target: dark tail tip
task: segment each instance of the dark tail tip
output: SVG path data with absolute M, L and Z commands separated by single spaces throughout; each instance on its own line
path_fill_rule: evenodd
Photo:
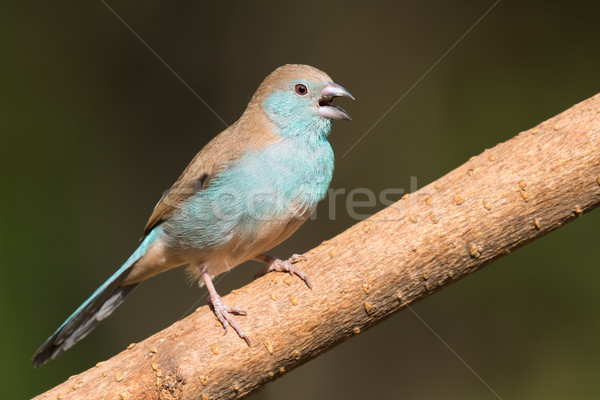
M 109 315 L 121 304 L 125 297 L 137 284 L 126 286 L 118 286 L 119 281 L 115 281 L 105 287 L 101 287 L 68 318 L 58 330 L 43 343 L 33 356 L 32 361 L 32 365 L 36 368 L 57 357 L 91 332 L 100 321 Z

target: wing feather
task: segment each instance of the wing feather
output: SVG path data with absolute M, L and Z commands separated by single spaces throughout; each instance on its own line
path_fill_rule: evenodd
M 148 235 L 153 229 L 171 216 L 187 198 L 196 192 L 205 188 L 210 184 L 210 180 L 223 170 L 232 162 L 243 156 L 246 152 L 258 149 L 279 139 L 273 132 L 274 128 L 271 121 L 261 111 L 249 107 L 239 120 L 214 138 L 197 154 L 174 184 L 163 196 L 155 207 L 144 229 L 144 236 Z

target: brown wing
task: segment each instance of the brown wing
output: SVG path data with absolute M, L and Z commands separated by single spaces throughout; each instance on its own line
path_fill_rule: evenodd
M 148 234 L 152 229 L 171 216 L 173 212 L 177 210 L 180 204 L 191 195 L 197 191 L 202 189 L 206 186 L 209 177 L 218 173 L 217 168 L 212 167 L 198 159 L 201 153 L 198 153 L 179 178 L 167 192 L 162 197 L 155 207 L 144 229 L 144 236 Z
M 276 136 L 271 133 L 273 128 L 269 120 L 249 107 L 240 120 L 212 139 L 193 159 L 179 178 L 157 204 L 144 229 L 144 236 L 161 223 L 169 218 L 189 196 L 207 186 L 210 180 L 227 166 L 231 162 L 241 157 L 245 152 L 263 147 L 270 142 L 277 140 Z

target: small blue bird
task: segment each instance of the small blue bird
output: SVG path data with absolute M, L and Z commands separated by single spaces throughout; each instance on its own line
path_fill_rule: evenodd
M 333 82 L 327 74 L 313 67 L 305 65 L 283 65 L 267 76 L 254 94 L 241 118 L 209 142 L 195 157 L 172 187 L 157 204 L 146 226 L 142 242 L 125 263 L 81 305 L 35 353 L 32 362 L 35 367 L 57 357 L 87 335 L 98 323 L 113 312 L 139 283 L 159 273 L 184 265 L 188 273 L 202 285 L 206 285 L 209 293 L 207 300 L 226 332 L 229 325 L 250 345 L 249 339 L 230 314 L 246 315 L 245 311 L 224 304 L 212 283 L 213 278 L 245 261 L 253 259 L 267 263 L 264 272 L 279 271 L 297 275 L 310 287 L 308 277 L 293 264 L 304 257 L 296 255 L 284 261 L 264 253 L 289 237 L 311 214 L 319 201 L 324 198 L 332 177 L 334 162 L 333 151 L 327 139 L 333 120 L 352 120 L 345 111 L 331 102 L 336 97 L 354 98 L 348 91 Z

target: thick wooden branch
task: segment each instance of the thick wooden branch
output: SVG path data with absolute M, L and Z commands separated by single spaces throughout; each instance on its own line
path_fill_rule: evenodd
M 226 296 L 225 303 L 247 309 L 249 316 L 236 318 L 253 341 L 250 348 L 230 329 L 226 336 L 208 307 L 202 307 L 183 320 L 55 387 L 37 399 L 232 399 L 246 396 L 285 373 L 382 320 L 409 304 L 422 299 L 519 247 L 561 226 L 597 206 L 600 201 L 600 94 L 473 158 L 455 170 L 307 253 L 308 260 L 299 265 L 310 277 L 314 290 L 309 290 L 302 281 L 281 273 L 271 273 Z

